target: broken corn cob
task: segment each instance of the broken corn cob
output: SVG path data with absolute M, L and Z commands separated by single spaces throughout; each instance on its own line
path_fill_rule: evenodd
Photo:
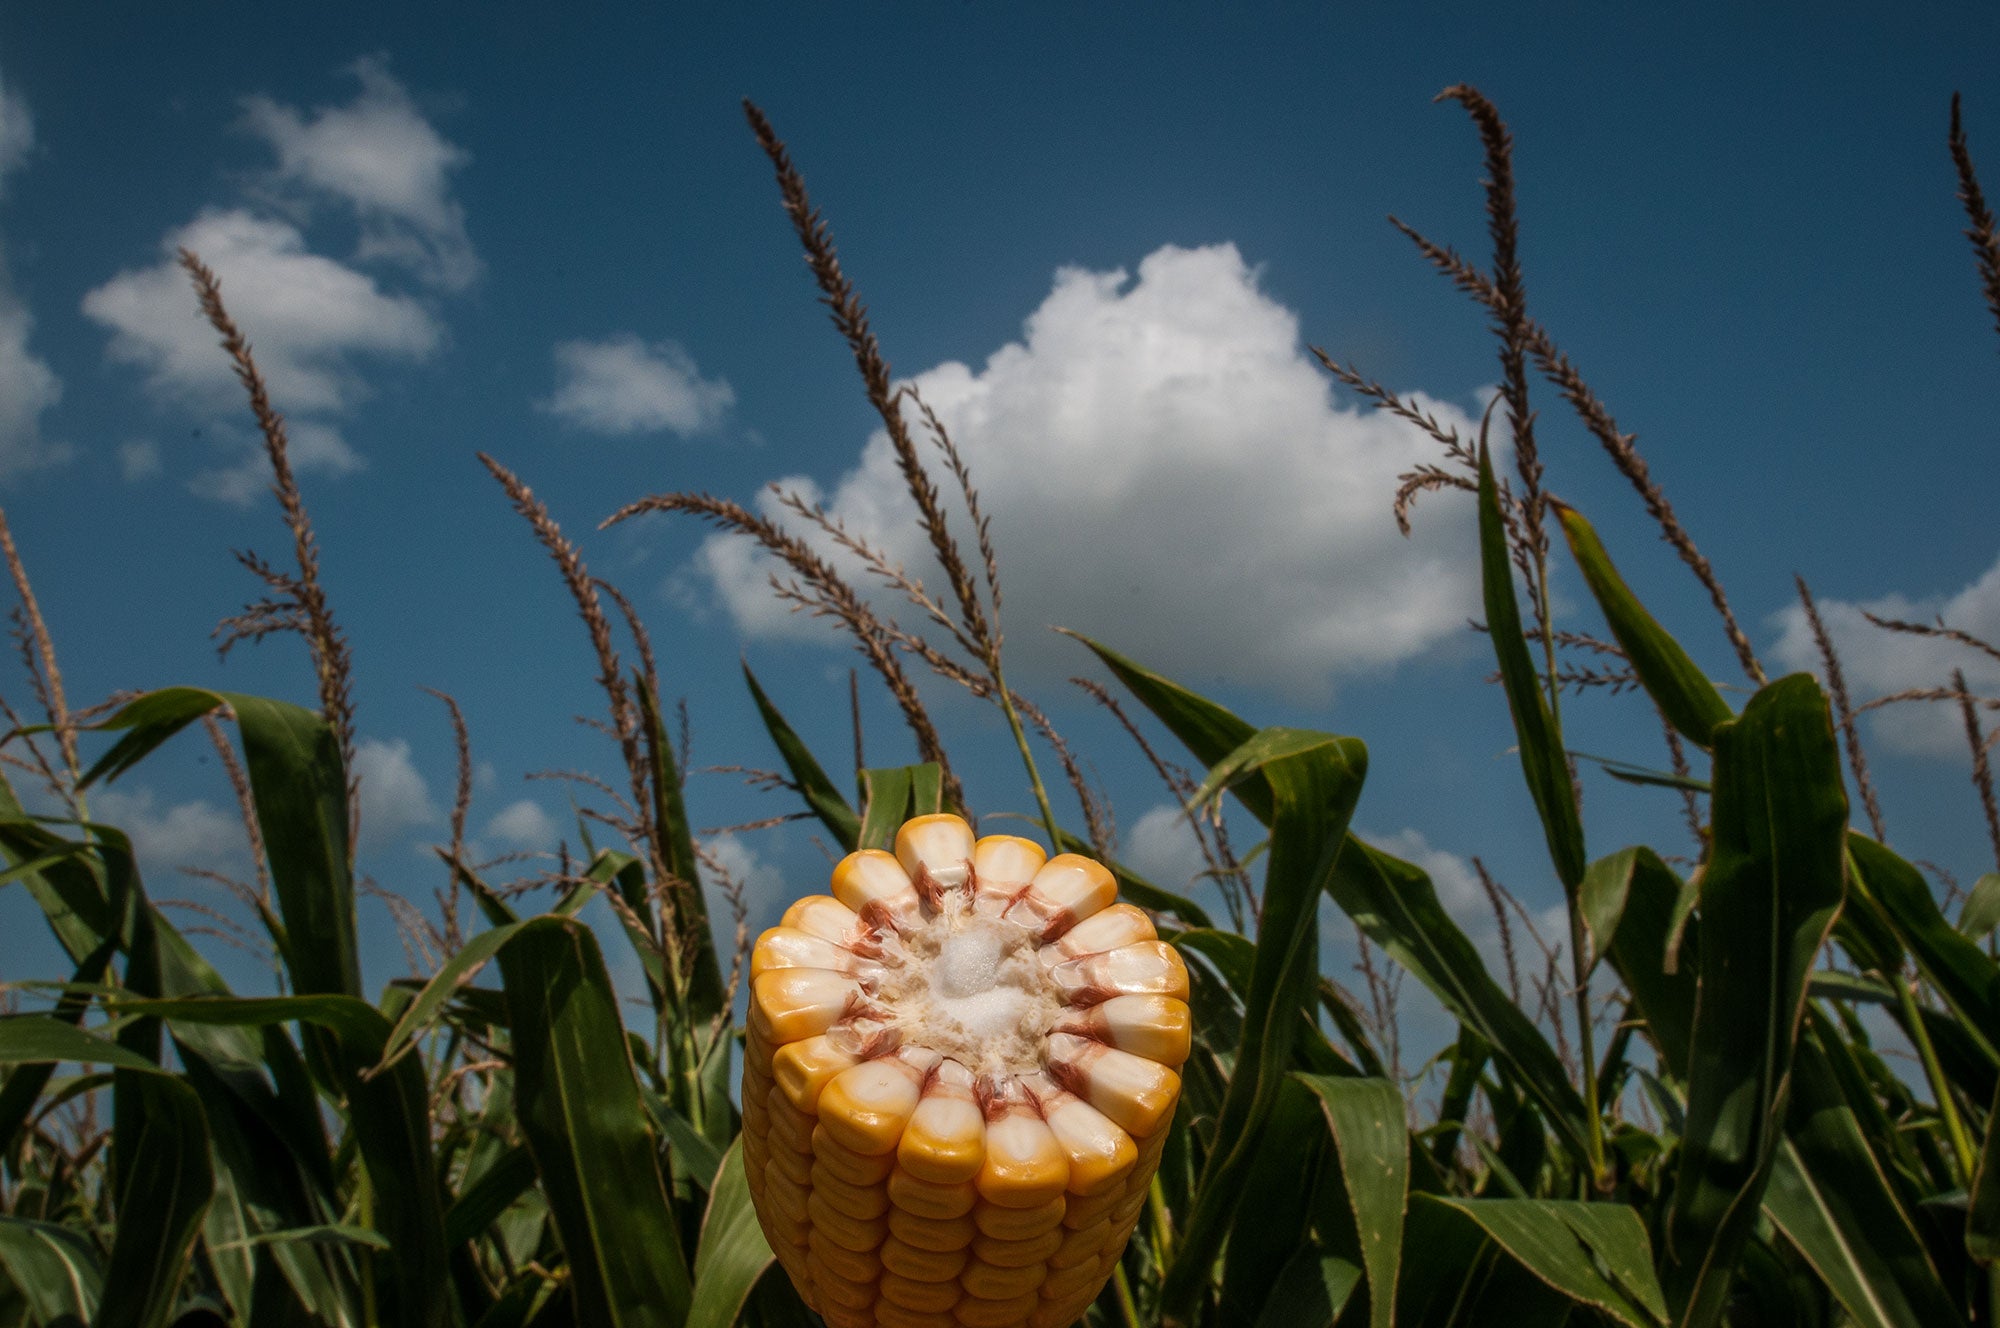
M 832 872 L 831 895 L 802 898 L 755 945 L 743 1087 L 743 1156 L 757 1215 L 770 1244 L 804 1300 L 834 1328 L 1054 1328 L 1074 1322 L 1104 1286 L 1143 1208 L 1179 1094 L 1190 1038 L 1186 968 L 1139 908 L 1115 903 L 1116 881 L 1100 863 L 1003 834 L 976 839 L 960 817 L 934 814 L 901 826 L 895 850 L 850 853 Z

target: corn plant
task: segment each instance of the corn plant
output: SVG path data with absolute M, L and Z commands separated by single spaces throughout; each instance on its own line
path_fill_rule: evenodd
M 572 592 L 606 700 L 621 782 L 585 778 L 584 856 L 518 883 L 467 858 L 471 761 L 454 704 L 462 777 L 435 914 L 400 913 L 425 975 L 363 991 L 353 844 L 351 659 L 318 578 L 318 547 L 249 343 L 230 320 L 214 274 L 183 261 L 241 378 L 267 447 L 293 561 L 283 568 L 245 553 L 268 595 L 225 624 L 225 644 L 295 632 L 307 643 L 317 706 L 180 686 L 71 711 L 20 553 L 0 522 L 41 723 L 12 716 L 0 775 L 0 881 L 32 895 L 74 968 L 26 989 L 53 997 L 46 1010 L 0 1016 L 0 1325 L 1992 1325 L 2000 1317 L 2000 873 L 1984 877 L 1948 917 L 1923 874 L 1887 846 L 1837 657 L 1821 631 L 1826 689 L 1810 676 L 1767 678 L 1716 577 L 1630 438 L 1526 308 L 1510 141 L 1497 110 L 1476 89 L 1450 89 L 1481 133 L 1493 251 L 1485 269 L 1410 230 L 1419 251 L 1490 314 L 1500 348 L 1501 388 L 1477 437 L 1458 436 L 1357 370 L 1320 356 L 1336 379 L 1428 432 L 1444 461 L 1405 476 L 1397 517 L 1425 493 L 1460 490 L 1476 505 L 1485 630 L 1569 927 L 1525 1008 L 1517 972 L 1493 973 L 1417 868 L 1352 833 L 1368 753 L 1348 737 L 1262 726 L 1075 632 L 1120 691 L 1088 683 L 1186 805 L 1228 917 L 1118 862 L 1101 806 L 1046 712 L 1005 679 L 998 542 L 939 416 L 898 386 L 785 145 L 753 106 L 753 125 L 815 280 L 880 415 L 947 588 L 941 595 L 796 494 L 783 504 L 798 527 L 686 492 L 642 498 L 612 516 L 688 513 L 755 541 L 782 565 L 776 592 L 833 621 L 882 680 L 908 726 L 918 764 L 860 770 L 851 796 L 746 669 L 786 785 L 849 858 L 753 949 L 738 896 L 683 805 L 684 755 L 676 749 L 646 630 L 500 461 L 481 457 Z M 256 852 L 243 910 L 271 947 L 279 994 L 231 990 L 143 879 L 129 839 L 90 818 L 91 792 L 198 726 L 232 777 Z M 877 961 L 886 928 L 919 932 L 948 889 L 1043 947 L 1029 989 L 1063 995 L 1017 1093 L 981 1086 L 978 1046 L 920 1037 L 924 985 L 897 984 Z M 1752 690 L 1739 709 L 1629 589 L 1593 523 L 1549 491 L 1530 398 L 1535 379 L 1552 384 L 1636 489 L 1678 557 L 1699 578 Z M 1607 768 L 1681 800 L 1702 847 L 1684 875 L 1656 849 L 1590 847 L 1562 719 L 1564 695 L 1636 687 L 1662 719 L 1670 769 Z M 1434 1112 L 1412 1113 L 1389 1001 L 1359 999 L 1321 971 L 1318 910 L 1330 898 L 1365 942 L 1436 997 L 1457 1023 Z M 974 832 L 970 805 L 910 662 L 1000 710 L 1046 842 Z M 1950 144 L 1989 307 L 2000 320 L 2000 250 L 1953 105 Z M 582 906 L 602 898 L 639 959 L 645 1014 L 628 1018 Z M 1884 700 L 1952 704 L 1966 717 L 1976 782 L 2000 850 L 1981 709 L 1964 684 Z M 1566 557 L 1588 589 L 1605 634 L 1557 628 L 1547 590 Z M 1037 743 L 1077 793 L 1081 830 L 1059 817 L 1039 772 Z M 1860 1014 L 1873 1010 L 1914 1052 L 1917 1071 L 1897 1074 Z M 1136 701 L 1195 768 L 1185 775 L 1123 707 Z M 739 908 L 734 955 L 711 939 L 710 905 Z M 854 566 L 916 612 L 916 628 L 861 590 Z M 1872 834 L 1852 829 L 1842 748 Z M 1885 624 L 1996 650 L 1945 625 Z M 12 783 L 23 776 L 45 788 L 32 816 Z

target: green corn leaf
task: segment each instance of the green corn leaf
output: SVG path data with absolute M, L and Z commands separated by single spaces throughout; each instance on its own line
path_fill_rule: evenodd
M 351 1132 L 374 1192 L 397 1200 L 376 1205 L 375 1224 L 395 1254 L 377 1263 L 385 1322 L 408 1328 L 433 1328 L 447 1311 L 448 1276 L 443 1207 L 431 1145 L 428 1087 L 422 1066 L 407 1058 L 377 1076 L 365 1072 L 381 1060 L 391 1030 L 388 1018 L 364 1000 L 336 994 L 252 998 L 207 997 L 117 1002 L 114 1011 L 158 1017 L 179 1026 L 257 1027 L 299 1021 L 327 1031 L 340 1088 L 347 1098 Z
M 1966 1223 L 1966 1249 L 1976 1261 L 1989 1266 L 1989 1276 L 2000 1276 L 2000 1236 L 2000 1089 L 1996 1089 L 1988 1115 L 1988 1122 L 1975 1170 L 1968 1189 L 1968 1211 Z
M 1472 1199 L 1441 1195 L 1414 1195 L 1411 1207 L 1445 1209 L 1472 1224 L 1528 1273 L 1572 1302 L 1590 1307 L 1627 1328 L 1656 1328 L 1667 1321 L 1667 1309 L 1654 1270 L 1644 1223 L 1638 1211 L 1622 1204 L 1526 1199 Z
M 1336 1252 L 1354 1255 L 1365 1270 L 1372 1328 L 1391 1328 L 1403 1251 L 1404 1216 L 1409 1187 L 1409 1151 L 1402 1096 L 1393 1084 L 1384 1079 L 1302 1075 L 1297 1077 L 1317 1098 L 1335 1143 L 1341 1189 L 1359 1249 Z
M 166 1323 L 214 1188 L 208 1127 L 197 1095 L 185 1082 L 156 1071 L 119 1070 L 114 1090 L 114 1148 L 119 1156 L 116 1203 L 119 1219 L 105 1270 L 105 1290 L 94 1328 L 159 1328 Z
M 1361 1268 L 1347 1259 L 1324 1254 L 1317 1244 L 1308 1243 L 1294 1251 L 1278 1275 L 1254 1328 L 1331 1328 L 1361 1283 Z
M 0 1278 L 23 1298 L 30 1322 L 44 1328 L 77 1328 L 96 1319 L 103 1280 L 98 1253 L 84 1234 L 53 1224 L 0 1214 Z
M 1106 861 L 1102 864 L 1114 874 L 1121 898 L 1148 910 L 1175 915 L 1191 928 L 1207 928 L 1213 925 L 1209 915 L 1194 902 L 1181 895 L 1158 886 L 1117 861 Z M 1095 848 L 1087 841 L 1059 827 L 1057 850 L 1096 858 Z
M 1585 873 L 1578 900 L 1593 949 L 1593 962 L 1608 957 L 1647 1023 L 1647 1031 L 1667 1068 L 1678 1077 L 1685 1077 L 1696 996 L 1696 958 L 1691 934 L 1683 937 L 1674 972 L 1667 971 L 1667 950 L 1685 885 L 1653 851 L 1642 846 L 1624 849 L 1592 864 Z
M 1103 645 L 1066 629 L 1059 629 L 1086 645 L 1112 672 L 1204 765 L 1213 767 L 1255 735 L 1255 727 L 1224 708 L 1143 667 Z M 1253 775 L 1231 784 L 1231 792 L 1262 824 L 1271 825 L 1274 797 L 1267 781 Z
M 1647 692 L 1668 722 L 1688 739 L 1705 748 L 1711 747 L 1714 726 L 1733 717 L 1727 702 L 1676 641 L 1656 621 L 1627 586 L 1589 522 L 1578 511 L 1558 502 L 1551 502 L 1572 553 L 1615 638 Z
M 641 1079 L 639 1083 L 642 1099 L 650 1118 L 671 1147 L 678 1163 L 704 1193 L 710 1192 L 723 1159 L 723 1151 Z
M 858 847 L 893 851 L 897 831 L 904 822 L 917 816 L 939 813 L 943 809 L 941 798 L 941 773 L 934 762 L 916 765 L 865 770 L 862 774 L 862 783 L 866 794 L 858 841 Z
M 177 1038 L 190 1087 L 194 1089 L 209 1122 L 216 1190 L 203 1220 L 204 1249 L 219 1290 L 244 1320 L 260 1305 L 267 1310 L 276 1290 L 257 1291 L 260 1279 L 268 1283 L 273 1268 L 290 1294 L 299 1320 L 309 1311 L 332 1328 L 357 1328 L 361 1321 L 357 1281 L 350 1265 L 334 1251 L 291 1243 L 260 1244 L 265 1233 L 311 1226 L 338 1209 L 330 1184 L 315 1189 L 315 1160 L 323 1167 L 327 1159 L 299 1158 L 268 1117 L 247 1103 L 200 1054 Z
M 1687 1121 L 1670 1215 L 1664 1275 L 1672 1301 L 1688 1328 L 1706 1328 L 1721 1321 L 1734 1268 L 1755 1226 L 1784 1119 L 1784 1099 L 1814 959 L 1841 906 L 1847 803 L 1828 706 L 1815 681 L 1801 673 L 1760 689 L 1738 718 L 1715 727 L 1714 845 L 1701 884 L 1700 986 L 1690 1045 Z
M 1301 730 L 1267 728 L 1212 767 L 1202 796 L 1254 777 L 1272 789 L 1273 821 L 1259 940 L 1247 994 L 1242 1035 L 1216 1126 L 1217 1147 L 1205 1161 L 1193 1209 L 1160 1291 L 1163 1315 L 1187 1316 L 1199 1294 L 1243 1191 L 1241 1186 L 1290 1065 L 1299 1010 L 1310 1007 L 1317 978 L 1317 900 L 1333 868 L 1366 772 L 1367 750 L 1358 740 Z
M 108 941 L 119 940 L 125 919 L 107 891 L 100 869 L 87 845 L 65 840 L 29 818 L 5 778 L 0 773 L 0 851 L 13 866 L 6 881 L 19 880 L 36 901 L 52 931 L 73 962 L 79 964 Z
M 1241 1204 L 1232 1218 L 1227 1238 L 1217 1316 L 1221 1323 L 1246 1323 L 1259 1315 L 1292 1254 L 1300 1234 L 1310 1228 L 1315 1173 L 1325 1150 L 1326 1138 L 1313 1094 L 1295 1080 L 1282 1083 L 1269 1116 L 1265 1133 L 1242 1180 L 1245 1192 L 1256 1196 L 1256 1202 Z
M 84 777 L 82 783 L 116 779 L 178 730 L 225 705 L 235 714 L 259 824 L 287 936 L 283 950 L 294 990 L 304 994 L 361 994 L 350 855 L 347 782 L 337 739 L 322 716 L 300 707 L 264 698 L 178 686 L 148 693 L 127 704 L 97 727 L 127 731 Z
M 2000 873 L 1990 872 L 1979 877 L 1971 889 L 1961 909 L 1958 927 L 1967 938 L 1975 942 L 1984 940 L 2000 922 Z
M 478 1174 L 462 1191 L 446 1213 L 444 1226 L 447 1243 L 457 1246 L 485 1232 L 522 1194 L 533 1186 L 537 1174 L 533 1157 L 525 1145 L 515 1145 L 508 1148 Z
M 740 1142 L 731 1144 L 714 1179 L 695 1260 L 692 1302 L 686 1320 L 686 1328 L 728 1328 L 737 1322 L 744 1304 L 759 1279 L 775 1261 L 752 1207 Z
M 1918 869 L 1879 843 L 1858 833 L 1849 833 L 1847 845 L 1853 871 L 1849 884 L 1859 911 L 1872 913 L 1883 921 L 1916 962 L 1924 978 L 1939 994 L 1990 1059 L 1999 1060 L 1994 1042 L 2000 1038 L 2000 966 L 1973 941 L 1949 923 L 1938 908 L 1927 883 Z
M 1474 1028 L 1461 1025 L 1455 1045 L 1448 1055 L 1451 1067 L 1439 1104 L 1438 1127 L 1430 1143 L 1431 1158 L 1441 1170 L 1450 1170 L 1485 1066 L 1490 1056 L 1490 1047 Z
M 745 679 L 766 729 L 806 803 L 844 851 L 853 851 L 859 844 L 861 823 L 858 815 L 769 698 L 745 661 L 742 666 Z
M 723 980 L 710 926 L 701 872 L 684 801 L 681 774 L 663 722 L 660 704 L 645 676 L 634 673 L 634 688 L 641 707 L 654 803 L 653 813 L 665 866 L 678 885 L 672 896 L 683 944 L 693 958 L 688 990 L 688 1016 L 699 1025 L 715 1019 L 726 1006 Z
M 1804 1038 L 1796 1053 L 1785 1137 L 1780 1142 L 1763 1202 L 1764 1212 L 1819 1275 L 1840 1305 L 1860 1328 L 1914 1328 L 1957 1321 L 1961 1318 L 1926 1251 L 1916 1225 L 1898 1201 L 1813 1033 Z
M 595 939 L 588 928 L 572 919 L 547 917 L 525 924 L 500 951 L 515 1058 L 515 1108 L 537 1167 L 567 1262 L 577 1321 L 616 1328 L 679 1328 L 687 1316 L 692 1288 L 658 1163 L 657 1141 L 641 1100 L 617 1001 Z
M 49 1015 L 13 1015 L 0 1018 L 0 1064 L 42 1064 L 72 1061 L 81 1063 L 108 1065 L 140 1071 L 158 1071 L 156 1063 L 109 1040 L 77 1027 L 68 1021 Z
M 1439 903 L 1430 880 L 1420 868 L 1375 849 L 1350 834 L 1326 888 L 1333 899 L 1369 937 L 1428 988 L 1461 1024 L 1475 1029 L 1493 1050 L 1493 1054 L 1543 1106 L 1549 1121 L 1580 1166 L 1589 1167 L 1588 1120 L 1583 1102 L 1547 1040 L 1487 971 L 1480 955 Z
M 1177 948 L 1199 954 L 1213 965 L 1231 991 L 1240 1000 L 1246 998 L 1250 988 L 1256 955 L 1255 943 L 1240 934 L 1208 928 L 1192 928 L 1176 934 L 1171 941 Z
M 1453 1205 L 1435 1201 L 1439 1195 L 1413 1194 L 1404 1231 L 1404 1264 L 1399 1284 L 1395 1318 L 1398 1328 L 1469 1328 L 1491 1324 L 1515 1328 L 1564 1328 L 1571 1320 L 1576 1306 L 1571 1300 L 1506 1253 L 1478 1224 Z
M 1506 535 L 1489 450 L 1482 438 L 1479 457 L 1478 503 L 1483 600 L 1489 638 L 1493 643 L 1517 738 L 1522 771 L 1539 814 L 1551 857 L 1566 893 L 1574 894 L 1586 867 L 1583 831 L 1559 728 L 1544 698 L 1522 629 Z

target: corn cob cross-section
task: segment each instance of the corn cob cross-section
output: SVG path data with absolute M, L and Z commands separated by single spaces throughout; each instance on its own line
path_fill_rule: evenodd
M 975 838 L 964 819 L 937 814 L 905 823 L 893 854 L 869 849 L 850 854 L 832 872 L 832 895 L 802 898 L 755 945 L 743 1097 L 743 1154 L 756 1212 L 771 1246 L 803 1298 L 834 1328 L 1054 1328 L 1074 1322 L 1104 1286 L 1142 1210 L 1177 1100 L 1190 1037 L 1186 967 L 1137 907 L 1115 903 L 1116 881 L 1100 863 L 1007 835 Z

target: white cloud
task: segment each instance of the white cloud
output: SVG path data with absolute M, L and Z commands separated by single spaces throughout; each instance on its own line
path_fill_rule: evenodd
M 288 440 L 287 455 L 295 472 L 345 475 L 366 468 L 366 460 L 353 451 L 337 428 L 320 421 L 304 419 L 286 422 Z M 272 488 L 273 475 L 267 455 L 261 448 L 244 453 L 234 463 L 200 472 L 188 481 L 189 490 L 204 498 L 238 507 L 249 507 Z
M 1224 675 L 1317 699 L 1340 677 L 1383 668 L 1459 635 L 1478 602 L 1470 504 L 1443 497 L 1430 504 L 1410 541 L 1398 536 L 1390 511 L 1399 473 L 1439 457 L 1436 445 L 1393 417 L 1336 405 L 1326 376 L 1302 353 L 1296 315 L 1267 296 L 1233 245 L 1158 249 L 1129 275 L 1063 269 L 1019 341 L 997 350 L 980 370 L 948 361 L 913 379 L 954 435 L 993 521 L 1018 669 L 1074 668 L 1077 650 L 1040 630 L 1048 623 L 1078 627 L 1151 665 L 1190 680 Z M 913 569 L 930 566 L 885 433 L 878 432 L 826 500 L 832 513 Z M 823 625 L 790 615 L 769 593 L 766 560 L 737 538 L 711 536 L 695 561 L 745 631 L 831 639 Z M 1469 433 L 1476 425 L 1452 404 L 1410 394 L 1443 422 Z M 809 480 L 783 481 L 819 497 Z
M 41 432 L 40 416 L 62 398 L 62 384 L 47 362 L 33 353 L 28 344 L 34 320 L 0 265 L 0 479 L 69 460 L 71 449 L 65 444 L 48 441 Z
M 1358 831 L 1367 842 L 1424 870 L 1431 880 L 1441 906 L 1478 949 L 1490 974 L 1505 988 L 1508 982 L 1498 922 L 1471 860 L 1432 845 L 1422 833 L 1409 827 L 1389 835 Z M 1544 960 L 1518 913 L 1510 911 L 1507 917 L 1525 1000 L 1533 1001 L 1528 978 L 1539 973 Z M 1522 904 L 1527 905 L 1544 942 L 1568 948 L 1568 913 L 1561 902 L 1537 908 L 1523 897 Z
M 684 438 L 714 426 L 734 403 L 734 392 L 727 382 L 702 378 L 692 358 L 675 342 L 646 343 L 630 333 L 596 341 L 575 340 L 559 343 L 552 349 L 560 377 L 554 396 L 536 405 L 577 428 L 615 436 L 670 431 Z
M 762 859 L 755 849 L 733 834 L 721 834 L 703 841 L 703 846 L 734 882 L 742 888 L 749 916 L 753 923 L 783 906 L 793 896 L 807 892 L 786 890 L 782 875 L 776 867 Z M 719 890 L 711 883 L 707 901 L 718 949 L 725 956 L 728 952 L 731 928 L 729 909 Z
M 14 288 L 4 263 L 4 248 L 0 248 L 0 479 L 67 460 L 72 449 L 42 437 L 39 417 L 60 400 L 63 385 L 48 363 L 29 350 L 34 318 Z M 7 177 L 26 163 L 35 143 L 32 116 L 24 100 L 11 89 L 0 85 L 0 198 L 5 196 Z
M 152 788 L 131 789 L 113 786 L 91 794 L 90 818 L 123 831 L 131 838 L 141 874 L 160 879 L 177 868 L 190 867 L 217 871 L 243 880 L 252 872 L 246 831 L 239 813 L 198 800 L 161 807 Z
M 6 177 L 25 164 L 34 146 L 35 140 L 32 115 L 24 99 L 10 88 L 0 85 L 0 197 L 4 197 Z
M 366 392 L 350 362 L 358 355 L 421 361 L 440 344 L 443 329 L 416 299 L 383 291 L 371 277 L 309 250 L 298 227 L 239 208 L 206 210 L 162 239 L 160 261 L 151 267 L 123 272 L 85 296 L 82 312 L 112 331 L 111 358 L 143 368 L 155 393 L 213 411 L 244 409 L 241 388 L 213 330 L 202 316 L 188 277 L 175 260 L 178 249 L 189 248 L 217 273 L 231 317 L 252 341 L 259 367 L 281 412 L 311 414 L 339 413 L 352 407 Z
M 1864 611 L 1885 618 L 1929 624 L 1941 618 L 1947 625 L 2000 646 L 2000 558 L 1984 574 L 1952 595 L 1935 594 L 1916 599 L 1897 593 L 1858 602 L 1818 597 L 1815 602 L 1838 654 L 1850 697 L 1857 706 L 1878 696 L 1908 689 L 1949 687 L 1953 668 L 1962 668 L 1973 691 L 1990 695 L 2000 689 L 2000 660 L 1960 644 L 1879 629 L 1864 618 Z M 1869 714 L 1870 736 L 1899 751 L 1961 758 L 1966 752 L 1964 731 L 1957 706 L 1933 703 L 1901 703 Z M 1801 605 L 1790 605 L 1774 617 L 1782 633 L 1774 652 L 1786 668 L 1821 673 L 1820 659 Z M 1981 719 L 1989 730 L 1996 721 L 1989 711 Z
M 137 482 L 158 476 L 164 469 L 158 444 L 149 439 L 135 439 L 119 445 L 118 454 L 121 474 L 126 483 Z
M 361 84 L 360 95 L 348 105 L 315 108 L 310 115 L 261 95 L 244 99 L 245 127 L 269 143 L 278 156 L 277 184 L 301 187 L 310 195 L 328 196 L 352 207 L 364 229 L 357 257 L 363 261 L 383 259 L 407 266 L 427 282 L 448 290 L 463 289 L 478 278 L 482 266 L 467 236 L 463 207 L 450 196 L 450 175 L 469 161 L 468 154 L 444 138 L 420 112 L 405 87 L 388 72 L 386 59 L 370 56 L 348 67 Z
M 363 848 L 387 844 L 408 830 L 435 823 L 442 818 L 425 781 L 412 762 L 408 740 L 363 738 L 356 745 L 354 760 L 355 774 L 358 781 Z
M 1181 808 L 1170 803 L 1150 807 L 1123 834 L 1120 856 L 1129 867 L 1161 887 L 1179 892 L 1187 890 L 1207 867 L 1194 832 Z
M 558 828 L 553 818 L 537 803 L 529 799 L 521 799 L 511 804 L 493 817 L 486 826 L 485 836 L 505 842 L 512 849 L 538 849 L 550 846 L 558 836 Z

